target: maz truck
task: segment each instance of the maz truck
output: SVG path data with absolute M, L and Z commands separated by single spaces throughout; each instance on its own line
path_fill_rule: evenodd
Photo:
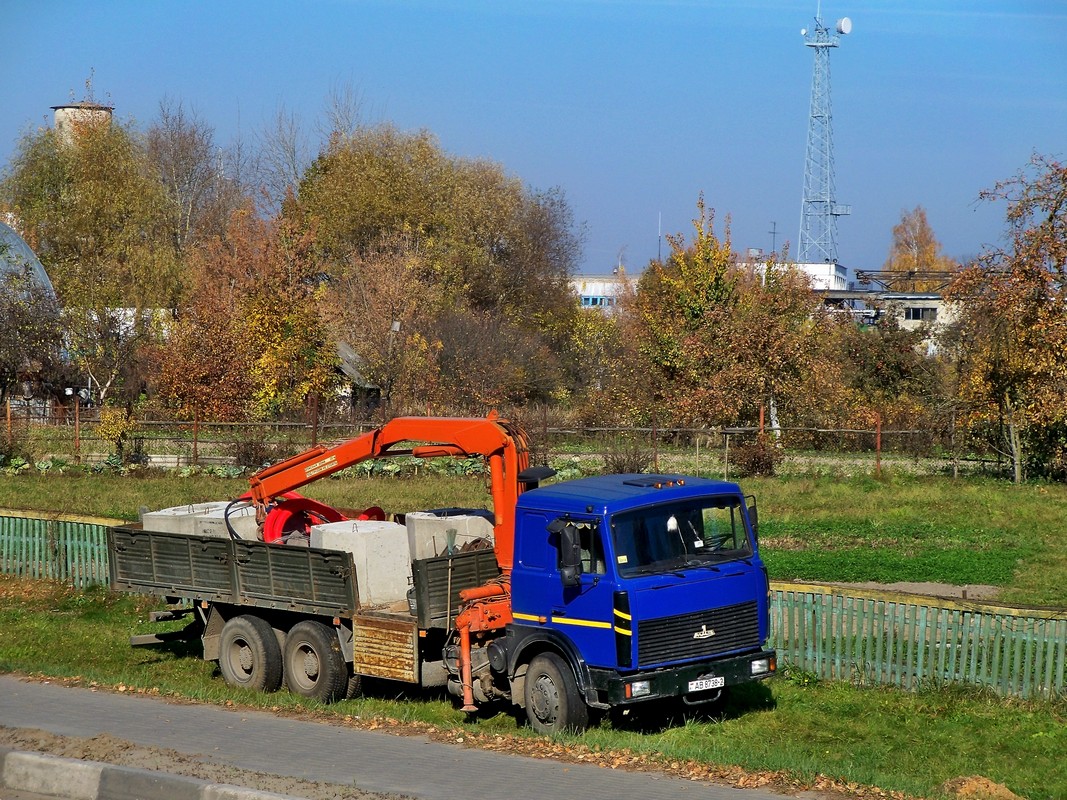
M 670 697 L 694 704 L 716 701 L 729 686 L 770 677 L 776 670 L 775 652 L 765 646 L 769 636 L 768 577 L 759 555 L 756 504 L 733 483 L 676 475 L 646 474 L 611 475 L 538 485 L 553 475 L 549 468 L 530 467 L 526 435 L 494 413 L 485 418 L 401 418 L 333 447 L 317 447 L 252 476 L 250 492 L 238 499 L 145 513 L 140 524 L 114 527 L 108 536 L 113 587 L 169 598 L 171 610 L 154 613 L 153 620 L 189 618 L 185 631 L 134 636 L 132 644 L 152 644 L 177 636 L 199 636 L 205 659 L 216 661 L 226 683 L 270 692 L 280 688 L 328 702 L 357 694 L 363 675 L 449 689 L 470 713 L 487 703 L 506 701 L 522 707 L 532 728 L 544 733 L 586 728 L 592 710 L 608 710 Z M 428 457 L 481 455 L 488 462 L 493 510 L 446 508 L 387 515 L 381 508 L 336 509 L 300 495 L 295 489 L 366 459 L 397 455 Z

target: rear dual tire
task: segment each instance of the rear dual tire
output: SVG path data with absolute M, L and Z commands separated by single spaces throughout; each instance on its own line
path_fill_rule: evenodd
M 270 625 L 262 618 L 251 615 L 240 615 L 230 619 L 224 624 L 220 638 L 219 667 L 225 682 L 232 687 L 265 692 L 277 691 L 282 681 L 282 655 L 276 636 Z
M 280 646 L 273 628 L 262 618 L 252 615 L 238 615 L 224 623 L 220 638 L 219 667 L 225 682 L 232 687 L 270 693 L 278 690 L 284 684 L 293 693 L 326 703 L 358 695 L 361 687 L 359 677 L 350 674 L 335 631 L 322 623 L 307 620 L 297 624 L 285 635 L 284 646 Z
M 330 703 L 345 697 L 350 689 L 350 675 L 335 631 L 319 622 L 303 621 L 294 626 L 285 637 L 283 663 L 285 683 L 291 692 L 326 703 Z

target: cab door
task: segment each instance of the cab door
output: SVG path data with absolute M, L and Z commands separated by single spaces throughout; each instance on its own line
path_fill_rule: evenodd
M 568 517 L 551 520 L 549 524 L 550 542 L 556 553 L 557 566 L 552 587 L 545 586 L 546 595 L 550 600 L 548 624 L 575 643 L 588 663 L 600 666 L 614 666 L 616 661 L 613 597 L 615 587 L 607 558 L 601 519 Z M 577 575 L 563 567 L 565 563 L 571 566 L 575 560 L 578 564 Z M 568 559 L 564 551 L 569 543 L 574 549 L 573 555 Z

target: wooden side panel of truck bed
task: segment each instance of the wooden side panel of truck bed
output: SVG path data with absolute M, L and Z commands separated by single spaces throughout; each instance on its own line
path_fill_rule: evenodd
M 419 666 L 417 662 L 418 644 L 418 630 L 414 617 L 397 615 L 391 617 L 384 614 L 359 614 L 353 620 L 353 671 L 359 674 L 415 683 L 419 681 Z

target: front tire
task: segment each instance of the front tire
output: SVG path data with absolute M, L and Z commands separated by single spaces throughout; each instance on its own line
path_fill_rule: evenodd
M 534 730 L 541 734 L 550 735 L 567 731 L 583 732 L 589 726 L 589 708 L 582 699 L 572 672 L 568 664 L 557 654 L 549 652 L 536 656 L 530 663 L 526 673 L 524 688 L 525 709 L 529 723 Z
M 223 627 L 220 639 L 219 667 L 225 682 L 230 686 L 266 692 L 276 691 L 281 686 L 282 670 L 281 650 L 274 632 L 270 625 L 262 618 L 251 615 L 239 615 L 228 620 Z
M 349 687 L 349 674 L 336 633 L 330 628 L 318 622 L 304 621 L 294 626 L 285 637 L 284 660 L 285 682 L 290 691 L 302 696 L 328 703 L 344 698 Z

